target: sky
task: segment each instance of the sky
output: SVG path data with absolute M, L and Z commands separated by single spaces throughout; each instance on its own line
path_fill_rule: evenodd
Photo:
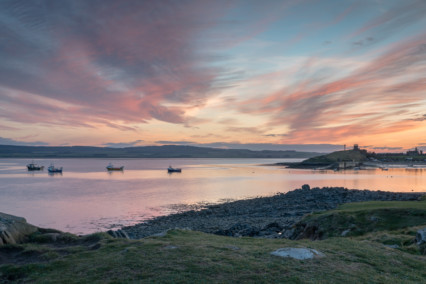
M 321 151 L 331 151 L 355 144 L 376 152 L 403 151 L 417 147 L 426 150 L 426 0 L 332 0 L 280 1 L 276 0 L 206 1 L 81 0 L 41 1 L 0 0 L 0 144 L 65 146 L 78 145 L 117 147 L 172 144 L 234 148 Z

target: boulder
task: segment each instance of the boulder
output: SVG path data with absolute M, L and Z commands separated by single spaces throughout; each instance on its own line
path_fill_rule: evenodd
M 281 248 L 275 251 L 271 252 L 271 254 L 277 256 L 287 258 L 292 258 L 300 260 L 311 259 L 315 257 L 322 257 L 326 256 L 322 253 L 314 249 L 304 248 L 294 248 L 288 247 L 290 248 Z
M 421 245 L 426 243 L 426 228 L 423 228 L 418 230 L 416 235 L 416 239 L 415 239 L 418 245 Z
M 37 227 L 27 223 L 24 218 L 11 215 L 0 212 L 0 245 L 9 244 L 14 244 L 19 243 L 24 241 L 27 236 L 37 231 L 38 229 Z

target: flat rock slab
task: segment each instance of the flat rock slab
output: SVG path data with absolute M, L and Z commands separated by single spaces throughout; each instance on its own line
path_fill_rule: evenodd
M 24 240 L 26 236 L 38 230 L 34 225 L 28 224 L 24 218 L 11 215 L 0 212 L 0 245 L 9 244 L 15 244 L 20 242 Z
M 276 256 L 288 258 L 292 258 L 300 260 L 311 259 L 317 257 L 322 257 L 326 256 L 322 253 L 314 249 L 304 248 L 281 248 L 277 250 L 270 253 Z

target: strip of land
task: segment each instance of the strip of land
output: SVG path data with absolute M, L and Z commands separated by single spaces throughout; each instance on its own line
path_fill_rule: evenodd
M 42 146 L 26 146 L 0 145 L 0 158 L 27 158 L 31 159 L 40 158 L 307 158 L 319 155 L 319 153 L 312 152 L 284 151 L 273 151 L 269 150 L 257 151 L 253 151 L 245 149 L 225 149 L 201 147 L 173 145 L 157 146 L 132 147 L 120 148 L 97 147 L 79 146 L 60 147 Z

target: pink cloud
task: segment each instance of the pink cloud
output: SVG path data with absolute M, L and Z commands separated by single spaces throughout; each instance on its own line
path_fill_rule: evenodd
M 388 131 L 399 132 L 418 125 L 403 120 L 388 126 L 386 121 L 391 117 L 393 121 L 398 118 L 398 112 L 408 112 L 408 104 L 421 103 L 424 99 L 423 93 L 425 82 L 424 78 L 415 78 L 420 76 L 417 69 L 411 67 L 426 61 L 426 53 L 422 50 L 426 42 L 426 33 L 407 41 L 395 45 L 386 52 L 369 63 L 366 67 L 362 67 L 346 77 L 326 83 L 304 81 L 290 88 L 285 88 L 260 98 L 247 100 L 239 103 L 240 110 L 245 113 L 270 115 L 268 126 L 273 127 L 287 124 L 290 128 L 289 136 L 285 138 L 285 142 L 299 143 L 311 139 L 319 142 L 326 141 L 321 139 L 334 139 L 351 136 L 362 135 L 367 132 L 371 134 L 382 134 Z M 363 108 L 357 110 L 357 115 L 347 111 L 356 106 L 374 102 L 377 107 L 375 111 Z M 404 78 L 400 78 L 401 72 L 406 72 Z M 330 126 L 338 124 L 344 124 L 341 126 Z M 374 124 L 370 120 L 374 118 Z M 380 111 L 384 111 L 381 115 Z

